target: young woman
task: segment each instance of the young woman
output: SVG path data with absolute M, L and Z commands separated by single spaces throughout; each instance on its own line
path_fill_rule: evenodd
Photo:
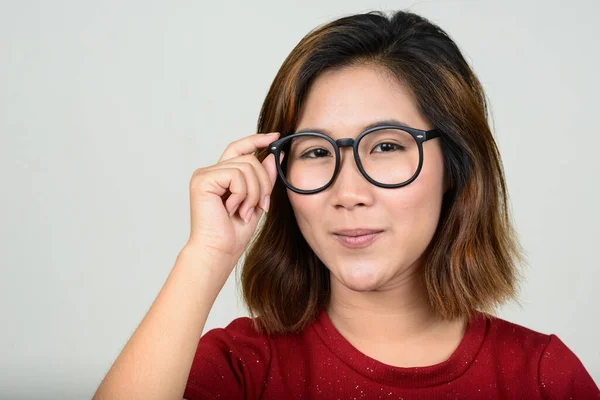
M 374 12 L 342 18 L 311 31 L 292 51 L 277 74 L 261 110 L 257 133 L 229 144 L 216 165 L 196 170 L 190 181 L 191 234 L 157 299 L 101 384 L 95 398 L 252 399 L 446 398 L 475 399 L 600 398 L 600 391 L 576 355 L 556 336 L 537 332 L 492 316 L 498 305 L 516 297 L 521 254 L 508 211 L 506 187 L 500 157 L 488 124 L 483 88 L 455 44 L 440 27 L 412 13 L 398 12 L 390 16 Z M 243 294 L 252 318 L 238 318 L 226 327 L 201 334 L 213 302 L 249 243 L 242 271 Z M 265 219 L 250 244 L 264 213 Z

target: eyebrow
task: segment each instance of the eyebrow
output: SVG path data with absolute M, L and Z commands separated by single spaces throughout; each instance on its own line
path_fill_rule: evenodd
M 396 119 L 392 118 L 390 119 L 379 120 L 362 127 L 362 132 L 375 127 L 385 125 L 399 125 L 407 127 L 411 127 L 403 121 Z M 322 128 L 304 128 L 293 133 L 300 133 L 315 132 L 324 134 L 332 137 L 332 133 L 330 130 Z

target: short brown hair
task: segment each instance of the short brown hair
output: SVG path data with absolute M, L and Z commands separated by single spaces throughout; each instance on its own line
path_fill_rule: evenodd
M 341 18 L 316 28 L 303 38 L 284 61 L 272 84 L 261 109 L 257 127 L 259 133 L 281 132 L 283 137 L 295 129 L 300 108 L 312 82 L 322 72 L 351 65 L 377 65 L 388 69 L 411 91 L 421 112 L 442 134 L 440 138 L 445 170 L 451 187 L 444 196 L 438 227 L 428 248 L 422 274 L 431 306 L 442 318 L 472 317 L 476 310 L 488 314 L 507 300 L 516 298 L 519 275 L 518 265 L 524 258 L 510 219 L 505 179 L 499 152 L 488 124 L 488 108 L 483 88 L 454 42 L 441 28 L 422 17 L 409 12 L 399 11 L 388 17 L 382 12 L 375 11 Z M 294 332 L 302 329 L 314 320 L 320 308 L 328 301 L 330 293 L 329 271 L 308 245 L 298 227 L 284 184 L 278 179 L 273 190 L 270 210 L 248 248 L 241 273 L 243 297 L 258 329 L 268 334 Z M 256 155 L 262 162 L 269 151 L 262 148 Z

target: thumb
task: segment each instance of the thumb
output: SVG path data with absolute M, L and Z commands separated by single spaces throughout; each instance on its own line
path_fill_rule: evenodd
M 275 184 L 278 174 L 276 166 L 275 159 L 273 154 L 269 154 L 263 161 L 262 163 L 264 167 L 266 170 L 271 182 L 271 190 Z M 284 156 L 284 152 L 280 152 L 280 162 L 283 160 Z

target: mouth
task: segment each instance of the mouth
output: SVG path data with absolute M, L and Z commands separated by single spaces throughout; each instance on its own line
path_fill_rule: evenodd
M 334 237 L 343 245 L 348 248 L 352 249 L 356 249 L 363 248 L 370 246 L 374 241 L 380 237 L 383 232 L 382 230 L 366 229 L 355 229 L 351 230 L 346 230 L 338 231 L 333 233 Z

